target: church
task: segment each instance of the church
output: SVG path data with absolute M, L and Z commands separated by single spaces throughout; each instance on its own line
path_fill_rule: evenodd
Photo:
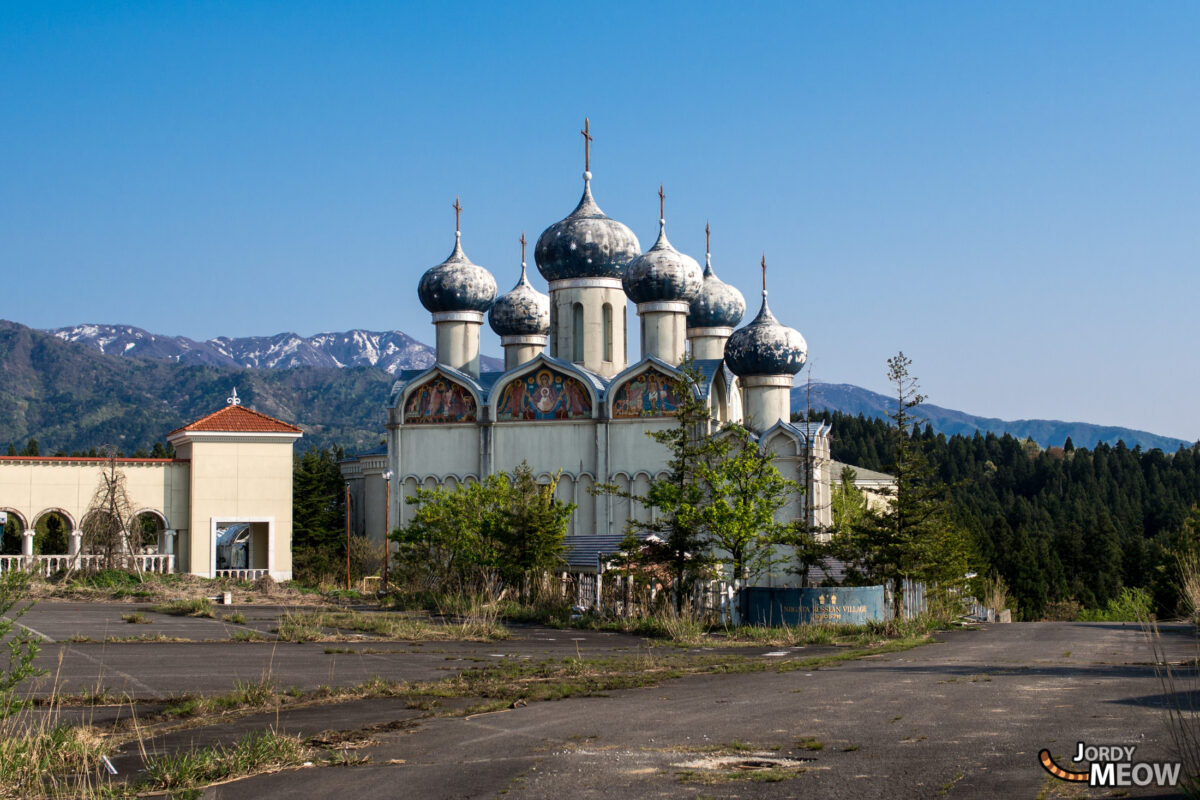
M 712 433 L 726 423 L 739 422 L 752 431 L 761 447 L 774 453 L 777 469 L 806 490 L 792 497 L 785 514 L 818 525 L 829 525 L 830 464 L 828 427 L 791 424 L 791 388 L 808 355 L 802 334 L 778 321 L 767 303 L 765 257 L 761 307 L 745 326 L 746 303 L 741 291 L 717 278 L 708 252 L 703 266 L 671 245 L 667 235 L 661 186 L 658 240 L 645 252 L 629 227 L 605 215 L 593 195 L 587 126 L 582 196 L 573 212 L 543 230 L 533 251 L 537 270 L 547 285 L 548 295 L 532 285 L 525 261 L 523 235 L 520 275 L 511 291 L 499 295 L 494 274 L 471 261 L 463 247 L 457 200 L 455 240 L 449 258 L 424 272 L 416 288 L 436 330 L 436 362 L 431 368 L 399 372 L 387 402 L 386 447 L 345 460 L 341 466 L 348 485 L 353 529 L 381 542 L 384 530 L 408 524 L 414 508 L 405 502 L 421 487 L 450 488 L 495 472 L 510 472 L 524 462 L 545 479 L 561 471 L 556 496 L 577 506 L 568 531 L 568 561 L 572 570 L 595 569 L 598 559 L 616 550 L 630 518 L 649 519 L 650 510 L 619 496 L 591 494 L 594 485 L 609 482 L 640 496 L 666 468 L 667 450 L 646 434 L 675 425 L 676 381 L 686 360 L 703 376 L 697 391 L 710 410 Z M 480 371 L 480 333 L 485 321 L 500 338 L 504 353 L 504 371 Z M 640 330 L 641 352 L 632 362 L 629 355 L 630 307 Z M 787 585 L 796 579 L 783 568 L 759 579 L 764 585 Z

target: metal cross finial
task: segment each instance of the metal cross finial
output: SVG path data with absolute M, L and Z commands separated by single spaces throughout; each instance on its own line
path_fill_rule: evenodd
M 594 139 L 590 134 L 590 122 L 589 118 L 585 117 L 585 124 L 584 128 L 581 132 L 585 140 L 585 171 L 590 172 L 590 142 Z
M 708 221 L 706 221 L 705 233 L 706 235 L 706 253 L 710 252 L 710 230 Z
M 660 186 L 658 194 L 660 201 L 660 220 L 664 219 L 664 206 L 665 194 L 663 188 L 663 186 L 660 182 Z
M 762 257 L 761 263 L 762 275 L 762 290 L 765 296 L 767 290 L 766 285 L 766 272 L 767 268 L 765 260 L 765 252 Z
M 227 405 L 234 406 L 239 406 L 242 404 L 242 400 L 238 396 L 236 387 L 233 387 L 231 396 L 226 399 Z
M 460 197 L 456 196 L 456 201 L 453 207 L 454 207 L 456 214 L 456 233 L 460 233 L 460 217 L 462 208 L 460 202 L 459 198 Z
M 521 248 L 522 252 L 521 259 L 522 264 L 525 264 L 526 260 L 526 238 L 523 230 L 520 238 Z

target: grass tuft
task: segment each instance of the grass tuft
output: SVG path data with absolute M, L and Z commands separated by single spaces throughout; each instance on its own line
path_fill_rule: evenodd
M 184 600 L 172 600 L 166 603 L 151 606 L 151 610 L 160 613 L 176 616 L 184 616 L 214 618 L 213 605 L 209 598 L 201 597 Z

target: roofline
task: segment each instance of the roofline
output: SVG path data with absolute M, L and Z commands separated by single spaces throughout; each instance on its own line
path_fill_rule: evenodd
M 204 432 L 218 432 L 216 431 L 197 431 L 189 429 L 217 415 L 225 412 L 233 408 L 239 408 L 254 415 L 290 429 L 297 434 L 303 434 L 302 429 L 296 426 L 242 405 L 235 405 L 221 408 L 194 421 L 169 432 L 167 436 L 168 440 L 174 435 L 183 432 L 193 433 Z M 223 433 L 238 433 L 242 431 L 219 431 Z M 278 430 L 271 433 L 280 433 Z
M 106 457 L 78 456 L 21 456 L 0 456 L 0 461 L 7 462 L 31 461 L 36 462 L 77 462 L 94 463 L 111 461 Z M 148 458 L 119 457 L 112 460 L 118 463 L 135 463 L 155 464 L 190 463 L 190 459 L 168 458 Z
M 167 435 L 167 441 L 173 444 L 179 441 L 215 441 L 235 439 L 240 440 L 291 441 L 293 442 L 303 437 L 303 431 L 291 432 L 223 431 L 191 431 L 182 429 Z

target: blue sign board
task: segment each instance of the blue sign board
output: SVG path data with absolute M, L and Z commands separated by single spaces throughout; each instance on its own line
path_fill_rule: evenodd
M 860 587 L 786 588 L 752 587 L 740 590 L 745 622 L 756 625 L 771 626 L 809 624 L 864 624 L 870 621 L 883 621 L 885 617 L 884 586 L 879 586 Z

